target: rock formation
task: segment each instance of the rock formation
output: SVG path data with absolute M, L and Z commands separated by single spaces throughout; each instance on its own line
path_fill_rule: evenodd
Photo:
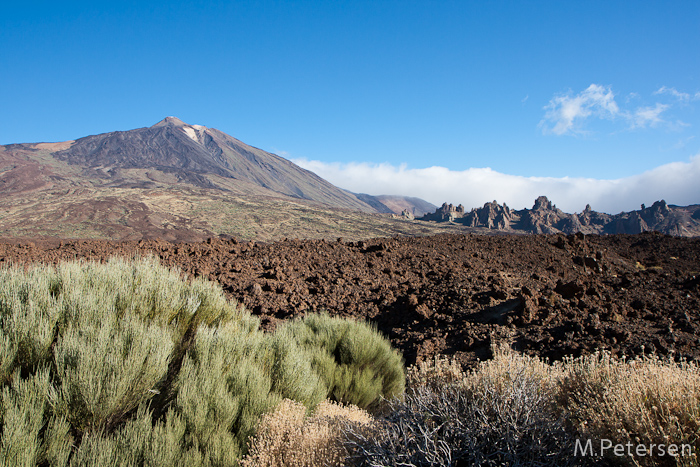
M 571 214 L 563 212 L 544 196 L 540 196 L 535 201 L 532 209 L 512 210 L 506 204 L 500 205 L 495 201 L 485 203 L 483 207 L 473 209 L 465 214 L 462 204 L 456 206 L 445 203 L 433 213 L 418 219 L 423 221 L 450 222 L 470 227 L 515 233 L 573 234 L 579 232 L 586 234 L 633 234 L 651 231 L 656 231 L 670 235 L 691 237 L 700 235 L 700 205 L 693 205 L 684 207 L 669 205 L 663 200 L 655 202 L 651 207 L 642 206 L 641 210 L 621 213 L 616 215 L 596 212 L 588 204 L 583 212 Z
M 443 205 L 436 210 L 434 214 L 427 214 L 420 219 L 425 220 L 432 220 L 440 222 L 444 221 L 451 222 L 455 221 L 455 219 L 461 219 L 464 215 L 464 206 L 462 205 L 455 206 L 451 204 L 443 203 Z

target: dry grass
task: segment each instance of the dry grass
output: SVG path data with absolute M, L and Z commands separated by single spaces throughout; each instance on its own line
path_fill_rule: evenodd
M 613 358 L 609 353 L 601 352 L 582 358 L 565 362 L 566 374 L 560 386 L 559 404 L 566 411 L 572 427 L 584 436 L 600 439 L 610 439 L 614 444 L 651 445 L 691 445 L 696 456 L 680 456 L 675 458 L 670 456 L 635 456 L 629 460 L 631 465 L 698 465 L 697 455 L 700 451 L 700 367 L 696 364 L 684 362 L 679 363 L 653 356 L 648 356 L 628 361 Z
M 343 434 L 349 424 L 355 430 L 364 432 L 368 430 L 373 419 L 368 413 L 354 406 L 345 406 L 329 401 L 321 402 L 312 416 L 306 416 L 306 408 L 300 403 L 285 399 L 275 411 L 264 416 L 260 424 L 256 435 L 251 442 L 249 454 L 240 464 L 244 467 L 275 467 L 290 466 L 309 467 L 345 465 L 349 453 L 344 445 Z
M 537 358 L 520 355 L 505 347 L 494 348 L 494 357 L 469 373 L 464 373 L 457 363 L 442 356 L 407 369 L 407 390 L 404 399 L 391 401 L 391 412 L 380 422 L 381 428 L 368 436 L 349 430 L 346 436 L 351 453 L 360 459 L 362 465 L 378 466 L 393 465 L 433 466 L 480 465 L 568 465 L 697 466 L 700 449 L 700 368 L 695 364 L 665 360 L 652 356 L 627 361 L 603 352 L 550 365 Z M 597 457 L 576 455 L 576 441 L 584 446 L 590 439 Z M 673 456 L 658 449 L 661 444 L 687 447 L 684 455 Z M 623 456 L 609 449 L 600 457 L 602 440 L 625 447 Z M 656 445 L 656 455 L 637 455 L 637 446 L 650 447 Z
M 334 240 L 339 237 L 352 241 L 381 237 L 431 235 L 446 233 L 487 232 L 489 229 L 475 229 L 462 226 L 395 219 L 387 214 L 377 214 L 334 208 L 324 205 L 291 198 L 237 195 L 210 189 L 166 187 L 155 189 L 91 187 L 77 190 L 66 187 L 3 197 L 4 210 L 0 211 L 0 238 L 39 238 L 132 240 L 157 237 L 169 240 L 181 240 L 196 241 L 220 234 L 228 234 L 242 240 L 271 241 L 287 238 L 306 238 Z
M 406 387 L 413 388 L 423 386 L 429 386 L 433 389 L 438 389 L 438 386 L 458 384 L 463 381 L 467 376 L 462 367 L 456 360 L 441 355 L 437 355 L 431 360 L 421 362 L 408 368 L 406 372 Z

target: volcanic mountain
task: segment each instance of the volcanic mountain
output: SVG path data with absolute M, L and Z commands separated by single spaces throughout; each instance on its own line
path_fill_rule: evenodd
M 117 131 L 78 139 L 65 149 L 52 153 L 55 158 L 81 168 L 85 177 L 106 186 L 129 188 L 150 188 L 169 183 L 187 184 L 198 188 L 215 188 L 241 194 L 270 195 L 283 195 L 339 207 L 371 212 L 376 210 L 349 193 L 336 187 L 308 170 L 303 169 L 283 158 L 248 145 L 218 130 L 198 125 L 189 125 L 174 117 L 168 117 L 151 127 L 125 131 Z
M 173 240 L 194 240 L 222 234 L 251 239 L 274 239 L 288 236 L 321 238 L 383 236 L 406 233 L 413 228 L 387 215 L 397 210 L 376 197 L 348 192 L 281 157 L 246 144 L 216 129 L 186 123 L 174 117 L 168 117 L 153 126 L 126 131 L 115 131 L 59 143 L 14 144 L 0 147 L 0 237 L 35 237 L 133 239 L 158 237 Z M 417 200 L 406 198 L 404 204 L 413 206 Z

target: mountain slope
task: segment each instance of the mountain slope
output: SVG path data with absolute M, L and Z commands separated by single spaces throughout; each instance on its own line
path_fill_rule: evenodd
M 373 208 L 349 193 L 336 187 L 308 170 L 302 169 L 286 159 L 250 146 L 218 130 L 198 125 L 189 125 L 174 117 L 168 117 L 151 127 L 125 131 L 112 132 L 78 139 L 68 147 L 51 154 L 58 160 L 82 169 L 82 176 L 99 181 L 101 185 L 128 188 L 153 188 L 159 184 L 184 183 L 195 187 L 220 189 L 243 194 L 275 196 L 275 194 L 322 203 L 327 205 L 375 213 Z
M 58 143 L 15 144 L 0 146 L 0 238 L 30 238 L 134 240 L 156 238 L 178 241 L 193 241 L 219 235 L 228 235 L 247 240 L 270 240 L 288 238 L 363 239 L 376 236 L 417 235 L 452 230 L 454 226 L 428 226 L 411 224 L 382 213 L 390 209 L 373 199 L 370 204 L 280 157 L 250 146 L 218 130 L 184 123 L 172 116 L 151 127 L 106 133 Z

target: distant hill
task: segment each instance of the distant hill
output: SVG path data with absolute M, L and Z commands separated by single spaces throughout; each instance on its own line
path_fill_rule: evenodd
M 422 199 L 414 197 L 390 195 L 380 195 L 375 198 L 391 209 L 393 213 L 400 214 L 405 211 L 416 217 L 420 217 L 428 213 L 434 212 L 438 207 Z
M 25 143 L 0 146 L 0 238 L 97 238 L 117 240 L 152 238 L 180 241 L 199 240 L 216 235 L 233 236 L 244 239 L 323 238 L 366 239 L 374 236 L 423 235 L 449 231 L 532 233 L 636 233 L 652 230 L 679 236 L 700 236 L 700 206 L 674 207 L 661 201 L 637 211 L 613 215 L 595 212 L 589 206 L 580 214 L 567 214 L 558 209 L 545 197 L 538 198 L 532 209 L 513 210 L 494 201 L 465 213 L 464 207 L 445 204 L 439 208 L 421 199 L 405 196 L 355 194 L 340 188 L 283 158 L 246 144 L 216 129 L 186 123 L 174 117 L 168 117 L 153 126 L 126 131 L 116 131 L 58 143 Z M 437 222 L 433 223 L 414 221 L 414 217 Z
M 391 195 L 382 195 L 354 194 L 361 200 L 375 208 L 379 212 L 391 213 L 396 214 L 401 214 L 405 211 L 416 217 L 419 217 L 436 210 L 437 206 L 419 198 L 414 197 Z
M 487 203 L 466 213 L 462 205 L 455 206 L 445 203 L 433 213 L 424 216 L 419 219 L 424 221 L 447 222 L 475 228 L 485 228 L 495 231 L 519 233 L 544 233 L 553 234 L 558 233 L 571 234 L 579 232 L 586 234 L 634 234 L 649 231 L 656 231 L 670 235 L 691 237 L 700 236 L 700 205 L 682 206 L 668 205 L 664 200 L 658 201 L 649 207 L 644 206 L 639 210 L 612 215 L 593 211 L 589 204 L 582 213 L 569 214 L 558 209 L 544 195 L 536 199 L 532 209 L 514 210 L 495 201 Z

